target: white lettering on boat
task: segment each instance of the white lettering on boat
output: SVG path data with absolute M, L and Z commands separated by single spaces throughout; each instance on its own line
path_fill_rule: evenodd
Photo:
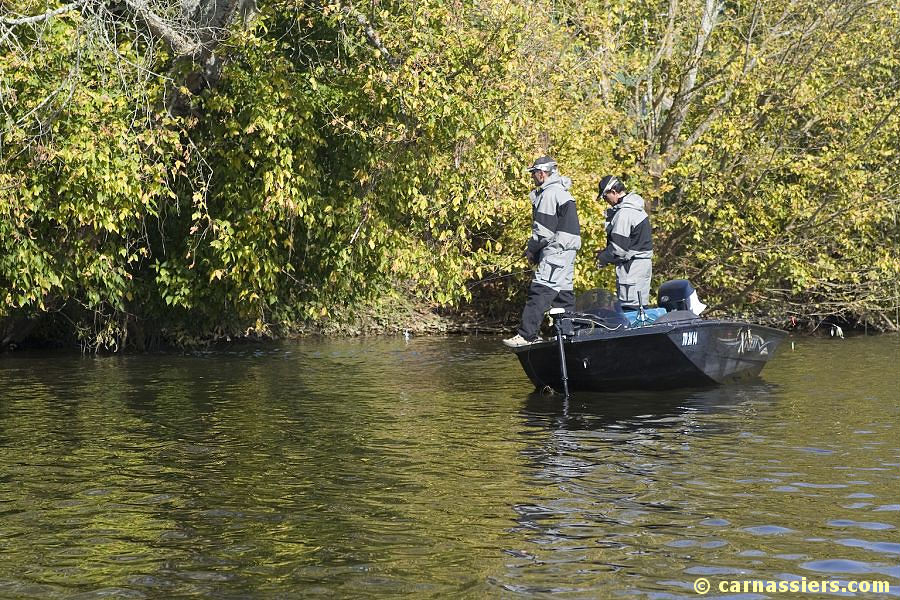
M 695 330 L 693 331 L 682 332 L 682 339 L 681 346 L 688 346 L 697 345 L 698 341 L 698 331 Z

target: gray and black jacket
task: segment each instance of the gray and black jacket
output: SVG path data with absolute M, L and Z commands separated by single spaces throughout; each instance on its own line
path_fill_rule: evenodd
M 607 210 L 607 247 L 597 254 L 598 265 L 602 267 L 608 264 L 622 265 L 636 259 L 651 259 L 653 255 L 652 248 L 652 229 L 649 218 L 644 209 L 644 199 L 636 193 L 630 192 L 617 205 Z
M 532 190 L 529 197 L 533 208 L 532 236 L 527 243 L 528 252 L 538 264 L 534 281 L 560 291 L 573 290 L 574 265 L 576 252 L 581 246 L 580 225 L 574 199 L 568 190 L 571 186 L 571 179 L 560 176 L 558 172 L 553 172 L 540 188 Z

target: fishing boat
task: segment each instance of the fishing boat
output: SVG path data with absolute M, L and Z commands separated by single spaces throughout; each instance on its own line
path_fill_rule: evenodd
M 614 295 L 604 290 L 594 290 L 578 296 L 574 313 L 553 308 L 551 316 L 556 335 L 548 339 L 513 349 L 525 372 L 537 389 L 551 389 L 569 394 L 569 390 L 606 391 L 633 389 L 668 389 L 723 384 L 754 379 L 773 356 L 786 333 L 780 330 L 736 320 L 701 318 L 698 313 L 704 308 L 691 284 L 685 280 L 672 280 L 663 284 L 658 291 L 658 307 L 625 312 Z

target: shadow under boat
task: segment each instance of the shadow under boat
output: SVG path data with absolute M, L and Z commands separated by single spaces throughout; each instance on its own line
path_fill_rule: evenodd
M 735 320 L 703 319 L 689 309 L 689 300 L 697 294 L 686 280 L 676 280 L 660 286 L 660 309 L 653 309 L 655 319 L 648 318 L 643 310 L 629 315 L 623 311 L 615 296 L 603 290 L 594 290 L 580 296 L 574 313 L 560 312 L 553 317 L 557 335 L 552 339 L 513 349 L 525 372 L 537 389 L 604 391 L 645 389 L 652 390 L 707 386 L 752 380 L 758 376 L 787 334 L 783 331 Z

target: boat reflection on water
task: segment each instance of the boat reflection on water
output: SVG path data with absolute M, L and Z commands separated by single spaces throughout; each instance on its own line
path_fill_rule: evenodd
M 751 415 L 758 412 L 777 398 L 778 386 L 760 382 L 721 388 L 670 391 L 666 393 L 638 392 L 607 394 L 580 394 L 575 398 L 564 398 L 533 393 L 526 398 L 521 415 L 535 442 L 522 450 L 539 479 L 561 481 L 591 477 L 599 471 L 614 477 L 631 473 L 646 477 L 661 470 L 678 469 L 680 465 L 691 465 L 702 452 L 696 449 L 706 444 L 708 438 L 731 439 L 741 435 Z
M 664 392 L 638 390 L 612 393 L 582 392 L 568 398 L 555 394 L 548 394 L 535 391 L 527 396 L 522 412 L 526 425 L 553 429 L 576 430 L 595 430 L 611 427 L 622 430 L 634 430 L 646 427 L 648 423 L 673 424 L 690 420 L 693 415 L 731 410 L 742 403 L 753 402 L 770 402 L 778 393 L 779 385 L 761 381 L 724 387 L 683 388 Z M 716 427 L 711 423 L 706 423 L 704 427 Z
M 695 553 L 702 545 L 723 543 L 708 536 L 710 528 L 700 526 L 734 500 L 720 474 L 744 460 L 735 438 L 756 441 L 747 425 L 781 395 L 777 385 L 757 382 L 718 388 L 688 389 L 666 392 L 581 393 L 567 399 L 556 395 L 530 394 L 523 402 L 520 414 L 529 443 L 520 451 L 535 491 L 511 507 L 516 525 L 510 530 L 527 542 L 505 550 L 510 557 L 505 574 L 496 581 L 500 587 L 522 594 L 568 593 L 577 597 L 636 596 L 627 589 L 629 579 L 641 570 L 648 557 L 679 553 L 680 544 L 697 545 L 686 551 Z M 566 586 L 547 586 L 554 572 L 567 571 Z

